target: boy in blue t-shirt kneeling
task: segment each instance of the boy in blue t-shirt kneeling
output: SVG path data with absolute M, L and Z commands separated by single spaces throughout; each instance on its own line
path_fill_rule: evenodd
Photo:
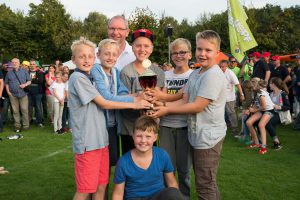
M 182 195 L 178 189 L 178 185 L 174 173 L 174 169 L 171 161 L 167 153 L 162 149 L 157 147 L 153 147 L 153 143 L 157 140 L 157 134 L 158 128 L 155 120 L 147 116 L 142 116 L 136 120 L 134 127 L 133 139 L 134 141 L 135 149 L 128 152 L 120 158 L 116 167 L 114 181 L 115 185 L 112 200 L 137 200 L 135 199 L 144 200 L 154 200 L 158 199 L 171 200 L 178 200 L 182 199 Z

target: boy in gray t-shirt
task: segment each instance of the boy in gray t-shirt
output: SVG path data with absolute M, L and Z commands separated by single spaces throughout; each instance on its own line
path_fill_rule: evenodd
M 220 46 L 221 40 L 218 34 L 213 31 L 209 30 L 197 33 L 196 38 L 196 57 L 201 66 L 201 68 L 193 72 L 190 76 L 184 92 L 183 99 L 175 102 L 169 102 L 164 106 L 160 106 L 153 108 L 158 111 L 151 117 L 159 117 L 168 114 L 188 114 L 188 129 L 189 141 L 192 147 L 193 164 L 195 173 L 196 190 L 198 194 L 198 199 L 221 199 L 217 187 L 216 178 L 218 167 L 218 163 L 224 138 L 226 134 L 226 125 L 224 117 L 224 112 L 226 100 L 226 79 L 224 74 L 216 63 L 216 59 L 220 51 Z M 160 105 L 161 103 L 156 103 Z
M 75 175 L 77 190 L 73 199 L 87 199 L 91 193 L 95 199 L 104 199 L 106 187 L 109 181 L 109 165 L 108 142 L 108 138 L 103 109 L 150 109 L 150 103 L 143 101 L 139 103 L 127 103 L 107 101 L 100 95 L 95 87 L 90 75 L 90 71 L 95 61 L 95 53 L 94 55 L 95 44 L 85 38 L 81 38 L 78 40 L 74 41 L 71 47 L 72 51 L 72 61 L 77 67 L 71 76 L 69 82 L 69 100 L 70 116 L 72 132 L 73 148 L 75 155 L 74 161 L 75 163 Z

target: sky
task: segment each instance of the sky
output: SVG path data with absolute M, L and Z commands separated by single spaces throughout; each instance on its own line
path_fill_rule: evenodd
M 136 8 L 145 8 L 147 7 L 159 17 L 163 14 L 166 16 L 172 16 L 180 22 L 183 19 L 187 19 L 191 23 L 195 22 L 203 13 L 219 13 L 225 11 L 227 8 L 227 0 L 146 0 L 77 0 L 59 0 L 64 6 L 67 12 L 71 15 L 73 19 L 78 19 L 82 20 L 86 18 L 90 12 L 96 11 L 101 13 L 110 18 L 111 17 L 118 14 L 124 14 L 128 18 Z M 279 5 L 283 8 L 298 5 L 300 5 L 299 0 L 241 0 L 242 5 L 253 8 L 260 8 L 266 5 L 266 4 Z M 20 10 L 26 15 L 28 11 L 30 3 L 40 4 L 42 0 L 0 0 L 1 5 L 4 3 L 14 11 Z

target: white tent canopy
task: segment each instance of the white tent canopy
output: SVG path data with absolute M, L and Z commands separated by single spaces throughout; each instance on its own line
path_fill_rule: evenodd
M 71 61 L 73 60 L 69 60 L 69 61 L 63 63 L 63 66 L 68 66 L 70 70 L 74 70 L 76 67 L 76 65 Z

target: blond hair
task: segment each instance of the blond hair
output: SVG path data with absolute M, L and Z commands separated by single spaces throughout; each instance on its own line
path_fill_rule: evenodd
M 187 46 L 189 51 L 191 51 L 191 45 L 190 41 L 184 38 L 177 38 L 177 39 L 173 41 L 170 45 L 170 48 L 171 50 L 176 47 L 180 45 L 181 44 L 183 44 Z
M 77 47 L 81 45 L 85 45 L 90 47 L 94 49 L 96 48 L 96 45 L 91 41 L 86 38 L 81 36 L 79 39 L 80 40 L 77 40 L 73 41 L 72 45 L 71 46 L 72 55 L 74 55 L 75 52 Z
M 136 130 L 146 131 L 150 132 L 153 131 L 156 135 L 158 132 L 158 126 L 155 120 L 152 118 L 148 116 L 145 115 L 140 117 L 135 121 L 134 128 L 134 134 Z
M 112 39 L 104 39 L 100 41 L 98 45 L 98 52 L 100 52 L 103 48 L 108 46 L 110 45 L 114 45 L 119 49 L 118 43 L 114 40 Z
M 199 39 L 204 39 L 215 45 L 218 50 L 220 50 L 221 40 L 221 39 L 218 33 L 212 30 L 204 30 L 206 31 L 198 32 L 196 35 L 196 41 L 197 43 Z

